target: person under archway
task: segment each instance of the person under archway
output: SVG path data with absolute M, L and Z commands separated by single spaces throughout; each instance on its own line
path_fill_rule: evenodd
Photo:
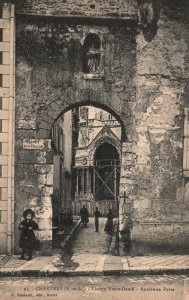
M 35 238 L 35 232 L 34 234 L 33 230 L 39 230 L 38 225 L 33 219 L 35 215 L 34 211 L 31 209 L 26 209 L 23 214 L 24 220 L 20 222 L 19 227 L 20 232 L 21 230 L 21 234 L 19 243 L 19 247 L 22 248 L 22 253 L 20 259 L 24 259 L 24 256 L 27 250 L 28 250 L 29 255 L 28 260 L 31 260 L 32 258 L 32 253 L 35 246 L 36 239 Z
M 95 232 L 99 232 L 99 218 L 101 215 L 99 209 L 98 211 L 98 207 L 97 206 L 94 214 L 95 220 L 95 230 L 96 228 Z
M 84 204 L 80 211 L 81 221 L 82 225 L 83 223 L 83 229 L 85 227 L 86 229 L 87 225 L 88 221 L 89 223 L 89 214 L 88 210 L 85 206 Z
M 109 213 L 106 215 L 107 219 L 107 221 L 105 225 L 104 231 L 109 234 L 112 235 L 113 235 L 113 226 L 114 228 L 113 224 L 113 220 L 115 217 L 115 216 L 112 211 L 112 209 L 109 209 Z

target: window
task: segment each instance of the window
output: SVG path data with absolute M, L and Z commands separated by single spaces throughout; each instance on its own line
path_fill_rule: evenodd
M 4 86 L 3 85 L 3 76 L 4 75 L 0 74 L 0 87 Z
M 0 131 L 2 134 L 2 120 L 0 120 Z
M 4 52 L 0 51 L 0 64 L 3 64 L 3 53 Z
M 2 101 L 3 101 L 1 96 L 0 99 L 0 110 L 2 110 Z
M 2 155 L 2 142 L 0 142 L 0 155 Z
M 0 165 L 0 177 L 2 177 L 2 165 Z
M 4 29 L 0 28 L 0 42 L 4 41 L 3 40 L 3 30 Z
M 85 73 L 94 73 L 98 71 L 100 63 L 101 55 L 101 42 L 100 38 L 97 34 L 89 33 L 85 39 L 84 46 L 84 52 L 83 71 Z
M 2 187 L 0 187 L 0 200 L 2 200 Z
M 4 6 L 0 5 L 0 18 L 3 18 L 3 7 Z
M 185 178 L 189 178 L 189 107 L 184 109 L 184 145 L 183 162 L 183 175 Z

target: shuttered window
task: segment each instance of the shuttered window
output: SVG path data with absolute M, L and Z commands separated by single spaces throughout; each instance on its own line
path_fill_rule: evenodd
M 184 113 L 184 144 L 183 161 L 183 176 L 185 177 L 189 177 L 189 108 L 185 108 Z
M 4 29 L 0 28 L 0 42 L 4 41 L 3 40 L 3 30 Z
M 3 18 L 3 7 L 4 6 L 0 5 L 0 18 Z
M 3 53 L 4 52 L 0 51 L 0 64 L 3 64 Z
M 3 74 L 0 74 L 0 87 L 4 86 L 3 85 Z

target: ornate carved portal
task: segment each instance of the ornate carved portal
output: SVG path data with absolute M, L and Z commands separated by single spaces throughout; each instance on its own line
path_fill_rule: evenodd
M 83 166 L 75 169 L 76 179 L 76 190 L 75 199 L 76 209 L 75 213 L 78 214 L 81 206 L 85 204 L 88 208 L 92 216 L 97 205 L 102 215 L 107 215 L 109 208 L 113 209 L 114 213 L 117 214 L 118 212 L 118 199 L 119 191 L 120 169 L 120 163 L 119 154 L 116 148 L 111 143 L 105 142 L 97 147 L 93 160 L 93 166 Z

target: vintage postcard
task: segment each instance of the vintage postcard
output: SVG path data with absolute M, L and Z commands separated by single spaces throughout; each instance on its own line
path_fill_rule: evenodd
M 141 299 L 189 300 L 189 113 L 189 3 L 184 0 L 0 0 L 0 292 L 0 299 L 50 299 L 123 299 L 132 300 Z

